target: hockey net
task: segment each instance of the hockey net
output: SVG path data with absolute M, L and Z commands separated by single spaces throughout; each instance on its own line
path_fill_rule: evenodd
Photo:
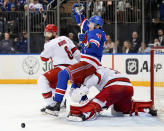
M 152 101 L 152 108 L 157 110 L 158 114 L 163 114 L 164 112 L 164 47 L 153 47 L 155 48 L 151 48 L 150 59 L 150 97 Z

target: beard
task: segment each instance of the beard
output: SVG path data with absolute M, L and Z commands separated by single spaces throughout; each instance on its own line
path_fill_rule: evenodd
M 45 37 L 45 41 L 47 41 L 47 42 L 55 38 L 56 37 L 52 36 L 50 37 Z

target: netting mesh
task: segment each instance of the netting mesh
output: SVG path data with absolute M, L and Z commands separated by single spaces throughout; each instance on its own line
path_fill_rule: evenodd
M 158 113 L 163 113 L 164 111 L 164 46 L 163 48 L 159 48 L 153 49 L 154 51 L 154 61 L 153 66 L 154 64 L 154 103 L 155 107 L 158 111 Z

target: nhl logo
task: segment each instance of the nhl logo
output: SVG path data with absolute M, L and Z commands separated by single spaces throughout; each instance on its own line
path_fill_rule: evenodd
M 138 74 L 138 59 L 134 59 L 136 58 L 132 59 L 126 59 L 126 73 L 129 74 Z
M 27 74 L 32 75 L 38 72 L 39 68 L 40 65 L 38 60 L 36 60 L 38 59 L 33 56 L 29 56 L 25 58 L 22 65 L 23 67 L 23 69 Z

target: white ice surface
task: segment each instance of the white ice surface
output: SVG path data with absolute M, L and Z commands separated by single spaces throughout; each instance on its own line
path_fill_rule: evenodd
M 164 117 L 157 117 L 147 116 L 131 117 L 127 116 L 123 117 L 115 117 L 111 116 L 109 110 L 106 111 L 99 117 L 94 121 L 78 122 L 71 122 L 65 119 L 65 115 L 66 115 L 64 110 L 61 110 L 59 117 L 55 117 L 47 115 L 43 115 L 40 113 L 40 109 L 44 104 L 42 97 L 39 90 L 36 85 L 26 85 L 20 84 L 22 85 L 0 85 L 0 131 L 56 131 L 64 131 L 62 130 L 69 131 L 143 131 L 141 130 L 148 131 L 164 131 Z M 147 96 L 148 92 L 148 88 L 136 87 L 134 92 L 139 92 L 140 97 L 134 95 L 134 98 L 138 98 L 143 99 Z M 26 124 L 26 128 L 21 128 L 21 122 Z

